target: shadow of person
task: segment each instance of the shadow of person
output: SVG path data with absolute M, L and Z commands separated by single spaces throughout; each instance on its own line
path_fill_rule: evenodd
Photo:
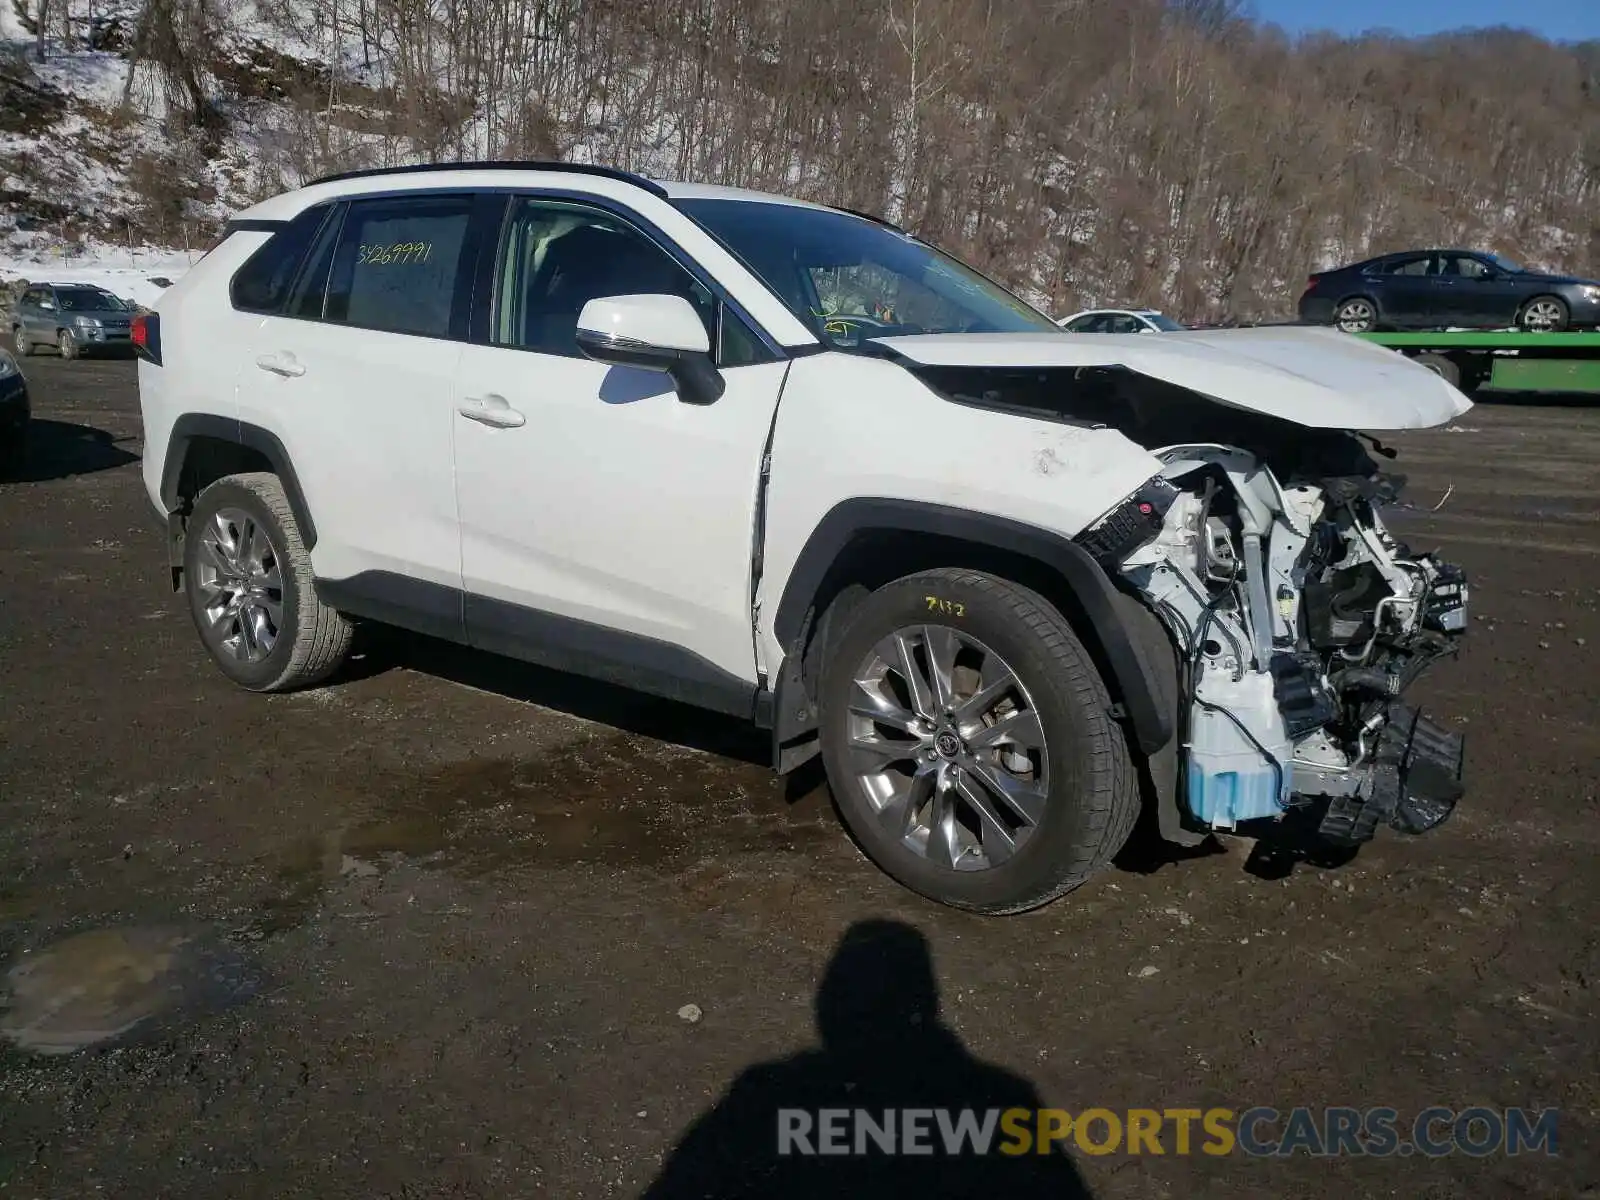
M 840 939 L 814 1001 L 820 1047 L 781 1061 L 756 1065 L 741 1073 L 718 1103 L 689 1127 L 642 1200 L 729 1200 L 736 1196 L 772 1200 L 893 1196 L 1076 1200 L 1091 1196 L 1059 1142 L 1042 1155 L 1031 1140 L 1024 1154 L 1002 1154 L 1001 1146 L 1019 1144 L 1001 1121 L 1007 1109 L 1028 1109 L 1022 1126 L 1034 1131 L 1041 1099 L 1029 1081 L 972 1057 L 939 1018 L 937 987 L 929 951 L 923 935 L 899 921 L 875 920 L 856 923 Z M 975 1153 L 971 1139 L 947 1147 L 943 1125 L 957 1134 L 964 1114 L 974 1128 L 990 1120 L 993 1134 L 985 1153 Z M 828 1121 L 821 1110 L 845 1110 Z M 913 1135 L 909 1143 L 903 1135 L 910 1120 Z M 820 1153 L 826 1145 L 846 1153 Z

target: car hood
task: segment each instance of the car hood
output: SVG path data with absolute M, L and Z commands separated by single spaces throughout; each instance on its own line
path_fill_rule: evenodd
M 1050 333 L 917 335 L 876 339 L 874 343 L 918 365 L 1009 368 L 1120 367 L 1190 390 L 1226 406 L 1278 418 L 1310 428 L 1376 430 L 1425 428 L 1440 425 L 1470 410 L 1472 402 L 1442 378 L 1395 351 L 1336 330 L 1299 326 L 1172 331 L 1152 336 Z
M 1526 283 L 1530 282 L 1538 284 L 1600 286 L 1592 280 L 1563 275 L 1534 272 L 1523 272 L 1508 278 Z

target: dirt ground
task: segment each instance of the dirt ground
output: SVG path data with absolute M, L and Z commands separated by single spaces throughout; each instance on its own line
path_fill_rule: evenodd
M 722 1160 L 772 1157 L 762 1104 L 1042 1104 L 1067 1108 L 1393 1106 L 1404 1121 L 1429 1105 L 1560 1108 L 1558 1156 L 1327 1158 L 1071 1152 L 1042 1182 L 1018 1183 L 992 1164 L 939 1193 L 1113 1198 L 1598 1196 L 1600 816 L 1600 406 L 1484 402 L 1448 429 L 1398 438 L 1415 508 L 1395 523 L 1468 568 L 1474 589 L 1466 650 L 1426 678 L 1423 699 L 1468 732 L 1469 795 L 1451 822 L 1420 840 L 1387 833 L 1344 866 L 1266 870 L 1239 846 L 1166 862 L 1135 846 L 1122 865 L 1046 910 L 1006 920 L 964 916 L 924 903 L 888 882 L 846 840 L 814 771 L 786 783 L 765 771 L 760 741 L 713 718 L 391 634 L 370 636 L 349 677 L 323 690 L 268 699 L 234 689 L 208 664 L 167 574 L 138 480 L 140 430 L 131 363 L 32 359 L 36 453 L 23 479 L 0 485 L 0 966 L 28 963 L 69 934 L 132 930 L 88 951 L 75 1003 L 91 1007 L 137 939 L 187 958 L 183 1000 L 119 1037 L 64 1056 L 0 1048 L 0 1189 L 9 1197 L 638 1197 L 674 1162 L 659 1195 L 905 1195 L 928 1183 L 909 1159 L 866 1169 L 787 1162 L 743 1193 L 711 1182 Z M 876 929 L 886 954 L 861 954 L 857 942 Z

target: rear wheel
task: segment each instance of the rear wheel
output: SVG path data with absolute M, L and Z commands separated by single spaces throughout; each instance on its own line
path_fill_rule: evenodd
M 1361 333 L 1373 331 L 1376 327 L 1377 319 L 1377 312 L 1375 304 L 1365 297 L 1354 297 L 1342 301 L 1336 308 L 1335 320 L 1338 328 L 1347 333 Z
M 353 631 L 349 621 L 318 598 L 309 557 L 280 481 L 271 473 L 253 472 L 223 477 L 204 489 L 196 501 L 185 531 L 184 581 L 191 614 L 205 646 L 223 673 L 238 685 L 252 691 L 277 692 L 315 684 L 333 673 L 347 657 Z
M 1525 330 L 1532 332 L 1558 332 L 1566 329 L 1569 321 L 1569 311 L 1567 305 L 1559 297 L 1541 296 L 1530 300 L 1524 307 L 1518 318 L 1518 324 Z
M 1090 657 L 1059 612 L 1037 593 L 993 576 L 968 570 L 940 569 L 907 576 L 868 595 L 856 606 L 823 665 L 820 714 L 825 767 L 843 818 L 867 855 L 890 876 L 917 893 L 950 906 L 992 913 L 1014 913 L 1046 903 L 1081 884 L 1110 861 L 1131 833 L 1140 806 L 1136 778 L 1123 732 L 1110 717 L 1110 699 Z
M 1432 371 L 1454 387 L 1461 387 L 1462 373 L 1457 363 L 1450 356 L 1434 353 L 1423 353 L 1415 356 L 1414 361 Z

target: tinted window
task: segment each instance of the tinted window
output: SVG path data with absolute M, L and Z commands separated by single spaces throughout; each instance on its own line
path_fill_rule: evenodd
M 1491 270 L 1487 264 L 1473 257 L 1459 255 L 1446 257 L 1444 274 L 1472 279 L 1481 279 L 1490 274 Z
M 525 199 L 513 203 L 501 241 L 491 313 L 490 340 L 493 344 L 570 357 L 583 357 L 576 341 L 577 322 L 585 303 L 604 296 L 650 293 L 682 296 L 697 310 L 721 366 L 744 365 L 766 357 L 751 331 L 688 271 L 640 231 L 608 213 L 587 206 L 553 201 Z
M 342 214 L 333 217 L 322 226 L 283 310 L 284 315 L 307 319 L 322 319 L 332 262 L 343 223 Z
M 41 289 L 34 288 L 26 291 L 20 299 L 20 303 L 28 305 L 38 305 L 43 298 L 43 293 Z
M 469 197 L 420 197 L 353 202 L 348 208 L 333 258 L 324 314 L 326 320 L 385 331 L 443 337 L 452 335 L 453 319 L 464 325 L 465 309 L 457 300 L 463 274 L 461 268 L 472 202 Z
M 1060 329 L 1047 316 L 950 256 L 880 223 L 827 209 L 745 200 L 681 199 L 674 203 L 738 256 L 779 296 L 796 316 L 837 348 L 855 348 L 868 338 L 927 332 L 1034 332 Z
M 1109 318 L 1109 332 L 1120 334 L 1131 334 L 1140 332 L 1144 327 L 1143 323 L 1136 317 L 1128 314 L 1118 314 Z
M 1394 260 L 1385 265 L 1384 274 L 1408 276 L 1423 276 L 1436 273 L 1430 269 L 1433 261 L 1431 256 L 1422 256 L 1405 259 Z
M 276 313 L 281 309 L 305 252 L 331 209 L 331 205 L 319 205 L 305 211 L 275 233 L 245 261 L 233 277 L 230 287 L 230 298 L 234 308 L 251 312 Z
M 55 289 L 58 306 L 65 311 L 122 311 L 125 306 L 112 294 L 97 288 L 83 287 L 63 287 Z

